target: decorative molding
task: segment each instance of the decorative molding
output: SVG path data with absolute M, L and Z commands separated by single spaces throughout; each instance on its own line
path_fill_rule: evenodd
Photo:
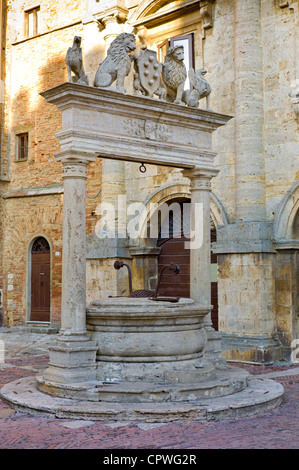
M 291 102 L 293 106 L 293 109 L 298 119 L 299 119 L 299 89 L 296 90 L 296 91 L 289 94 L 290 98 L 291 98 Z
M 172 2 L 167 7 L 164 0 L 143 0 L 136 9 L 129 20 L 129 24 L 136 27 L 140 25 L 145 25 L 148 27 L 156 26 L 156 25 L 182 16 L 190 12 L 198 9 L 201 2 L 198 0 L 190 0 L 179 2 Z
M 4 199 L 14 198 L 27 197 L 42 196 L 46 195 L 61 194 L 65 191 L 62 184 L 58 184 L 56 185 L 45 187 L 33 187 L 23 188 L 19 190 L 10 192 L 2 195 Z
M 93 16 L 94 18 L 97 22 L 99 26 L 101 31 L 106 28 L 107 24 L 110 23 L 116 23 L 120 24 L 125 22 L 128 16 L 128 14 L 129 10 L 118 6 L 114 6 L 114 7 L 108 9 L 104 11 L 99 13 L 95 13 Z
M 287 239 L 283 240 L 276 240 L 274 243 L 275 249 L 278 250 L 299 250 L 299 240 L 291 239 L 292 240 Z
M 63 174 L 63 179 L 68 178 L 81 178 L 86 179 L 87 177 L 87 169 L 86 165 L 78 164 L 70 164 L 68 163 L 64 165 Z
M 284 8 L 290 6 L 290 2 L 288 1 L 282 0 L 278 0 L 278 5 L 280 8 Z
M 200 14 L 203 21 L 203 30 L 213 27 L 214 15 L 214 6 L 215 0 L 205 0 L 200 2 Z
M 297 180 L 288 190 L 284 195 L 276 211 L 276 212 L 273 224 L 273 237 L 275 241 L 284 240 L 288 240 L 292 239 L 292 228 L 293 224 L 296 214 L 299 209 L 299 180 Z

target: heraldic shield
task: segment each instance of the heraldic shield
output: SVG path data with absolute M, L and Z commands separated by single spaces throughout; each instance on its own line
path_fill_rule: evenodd
M 148 49 L 143 49 L 141 52 L 137 60 L 137 64 L 140 83 L 145 92 L 147 96 L 152 96 L 158 89 L 160 85 L 160 77 L 162 70 L 162 64 L 158 63 L 156 52 Z

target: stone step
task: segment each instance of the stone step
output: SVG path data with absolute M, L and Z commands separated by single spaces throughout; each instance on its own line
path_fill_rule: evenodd
M 205 421 L 246 417 L 275 408 L 281 404 L 284 390 L 282 385 L 271 379 L 256 378 L 251 376 L 248 380 L 248 385 L 244 390 L 224 397 L 210 398 L 205 398 L 188 402 L 117 403 L 85 401 L 53 397 L 39 391 L 36 386 L 36 381 L 34 377 L 28 377 L 6 384 L 1 390 L 1 395 L 3 399 L 16 409 L 35 415 L 50 415 L 60 418 L 97 420 L 102 421 L 132 421 L 165 422 L 183 419 L 199 421 Z

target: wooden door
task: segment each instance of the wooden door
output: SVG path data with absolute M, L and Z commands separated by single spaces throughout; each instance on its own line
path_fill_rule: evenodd
M 218 290 L 217 269 L 218 265 L 217 264 L 217 255 L 215 254 L 211 251 L 211 303 L 213 306 L 213 308 L 211 312 L 211 317 L 212 325 L 215 330 L 218 330 Z M 211 228 L 211 243 L 216 242 L 216 230 L 213 226 L 213 228 Z
M 190 239 L 183 236 L 187 234 L 186 225 L 184 231 L 182 224 L 181 227 L 181 238 L 176 238 L 172 236 L 172 229 L 174 222 L 170 213 L 169 222 L 169 238 L 159 238 L 157 244 L 161 249 L 158 259 L 158 271 L 159 273 L 163 265 L 172 263 L 180 266 L 180 272 L 176 275 L 169 273 L 165 270 L 160 284 L 159 295 L 164 296 L 176 296 L 190 298 L 190 249 L 185 249 L 184 243 Z M 211 315 L 212 325 L 215 330 L 218 330 L 218 312 L 217 267 L 217 256 L 211 252 L 211 301 L 213 308 Z M 215 227 L 211 227 L 211 242 L 216 241 L 216 231 Z M 183 211 L 186 201 L 181 204 L 181 224 L 183 220 Z
M 47 322 L 50 321 L 50 250 L 48 242 L 44 238 L 40 237 L 34 242 L 31 253 L 31 312 L 30 321 L 43 321 Z

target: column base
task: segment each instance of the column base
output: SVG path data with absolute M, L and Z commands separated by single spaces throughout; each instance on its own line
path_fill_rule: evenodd
M 211 326 L 205 326 L 205 330 L 207 335 L 207 343 L 205 348 L 204 357 L 207 362 L 214 365 L 217 369 L 226 368 L 226 360 L 222 354 L 222 350 L 221 345 L 222 338 L 221 334 L 217 331 Z
M 283 360 L 283 352 L 282 345 L 277 340 L 263 336 L 244 336 L 240 337 L 236 335 L 222 333 L 222 353 L 226 360 L 241 362 L 247 362 L 266 365 Z
M 49 354 L 50 358 L 49 363 L 49 367 L 44 371 L 43 376 L 44 381 L 52 382 L 56 382 L 60 384 L 69 384 L 87 382 L 92 381 L 96 379 L 96 355 L 97 347 L 95 342 L 91 341 L 88 336 L 82 335 L 61 335 L 57 341 L 56 345 L 49 348 Z

